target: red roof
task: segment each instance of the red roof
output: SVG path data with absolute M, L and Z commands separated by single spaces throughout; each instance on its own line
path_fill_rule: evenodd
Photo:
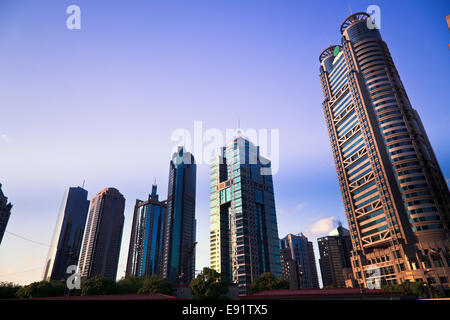
M 374 296 L 386 296 L 399 295 L 399 293 L 386 291 L 377 289 L 344 288 L 340 289 L 310 289 L 288 290 L 269 290 L 263 291 L 245 296 L 239 296 L 239 299 L 247 299 L 270 298 L 284 298 L 307 297 L 325 297 L 354 296 L 365 296 L 369 295 Z
M 33 300 L 185 300 L 180 298 L 157 293 L 159 294 L 123 294 L 101 295 L 77 296 L 68 296 L 50 297 L 30 298 Z

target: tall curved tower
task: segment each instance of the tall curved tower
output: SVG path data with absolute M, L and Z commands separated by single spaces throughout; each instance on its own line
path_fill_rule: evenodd
M 354 276 L 360 286 L 366 287 L 400 283 L 406 281 L 425 281 L 448 292 L 450 279 L 449 226 L 450 197 L 449 190 L 418 114 L 411 105 L 386 44 L 366 13 L 356 13 L 345 19 L 340 28 L 342 36 L 341 45 L 327 47 L 320 55 L 320 76 L 324 97 L 323 108 L 352 241 L 352 265 Z

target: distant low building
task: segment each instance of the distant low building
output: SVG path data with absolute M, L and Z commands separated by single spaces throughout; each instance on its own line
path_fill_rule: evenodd
M 0 244 L 1 244 L 3 236 L 5 232 L 8 221 L 11 213 L 12 205 L 11 203 L 8 203 L 8 199 L 3 193 L 1 189 L 2 184 L 0 184 Z

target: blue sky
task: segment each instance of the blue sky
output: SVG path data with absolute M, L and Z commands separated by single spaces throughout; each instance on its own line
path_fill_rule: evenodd
M 445 22 L 445 15 L 450 13 L 450 3 L 446 1 L 336 1 L 323 2 L 292 0 L 126 1 L 45 1 L 1 0 L 0 8 L 0 179 L 5 193 L 14 206 L 7 230 L 44 244 L 50 242 L 63 193 L 67 187 L 81 185 L 85 179 L 90 198 L 107 186 L 118 188 L 126 198 L 125 222 L 118 275 L 122 277 L 125 267 L 135 198 L 146 199 L 156 178 L 161 199 L 166 197 L 169 163 L 172 148 L 171 133 L 178 127 L 193 131 L 194 121 L 201 120 L 205 129 L 234 129 L 239 118 L 242 128 L 280 129 L 280 170 L 274 177 L 279 235 L 303 232 L 313 240 L 327 232 L 337 220 L 346 221 L 321 106 L 323 100 L 319 79 L 319 53 L 329 45 L 340 42 L 339 26 L 351 12 L 364 11 L 370 4 L 377 4 L 381 9 L 381 35 L 388 45 L 413 106 L 420 114 L 445 177 L 450 178 L 449 122 L 450 118 L 449 100 L 450 33 Z M 8 280 L 24 284 L 41 279 L 47 248 L 6 233 L 0 248 L 0 281 Z M 198 233 L 197 270 L 209 264 L 209 213 L 208 164 L 198 166 L 197 205 Z M 66 9 L 71 3 L 81 7 L 81 30 L 68 30 Z

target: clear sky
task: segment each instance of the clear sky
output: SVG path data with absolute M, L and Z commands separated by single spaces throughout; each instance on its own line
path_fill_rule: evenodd
M 450 177 L 449 125 L 450 121 L 449 51 L 450 34 L 444 18 L 450 12 L 450 1 L 316 1 L 284 0 L 96 1 L 76 0 L 66 1 L 0 0 L 0 182 L 6 195 L 14 205 L 7 231 L 49 245 L 64 191 L 70 186 L 82 185 L 84 178 L 90 199 L 104 187 L 117 187 L 126 197 L 125 223 L 119 265 L 118 278 L 124 275 L 135 199 L 146 199 L 156 178 L 161 199 L 166 197 L 169 165 L 173 145 L 171 133 L 181 127 L 193 132 L 194 120 L 202 121 L 204 128 L 234 129 L 239 118 L 243 129 L 280 129 L 280 168 L 274 179 L 279 235 L 303 232 L 317 245 L 316 237 L 326 234 L 340 220 L 347 225 L 321 106 L 323 100 L 319 78 L 319 54 L 330 44 L 340 43 L 339 27 L 350 12 L 365 11 L 370 4 L 377 4 L 381 9 L 381 35 L 388 45 L 413 106 L 419 112 L 446 178 Z M 26 284 L 41 278 L 48 247 L 6 233 L 0 248 L 0 279 Z M 197 209 L 198 231 L 197 270 L 209 265 L 209 166 L 201 163 L 198 167 L 197 186 Z M 81 7 L 81 30 L 68 30 L 66 9 L 71 3 Z

